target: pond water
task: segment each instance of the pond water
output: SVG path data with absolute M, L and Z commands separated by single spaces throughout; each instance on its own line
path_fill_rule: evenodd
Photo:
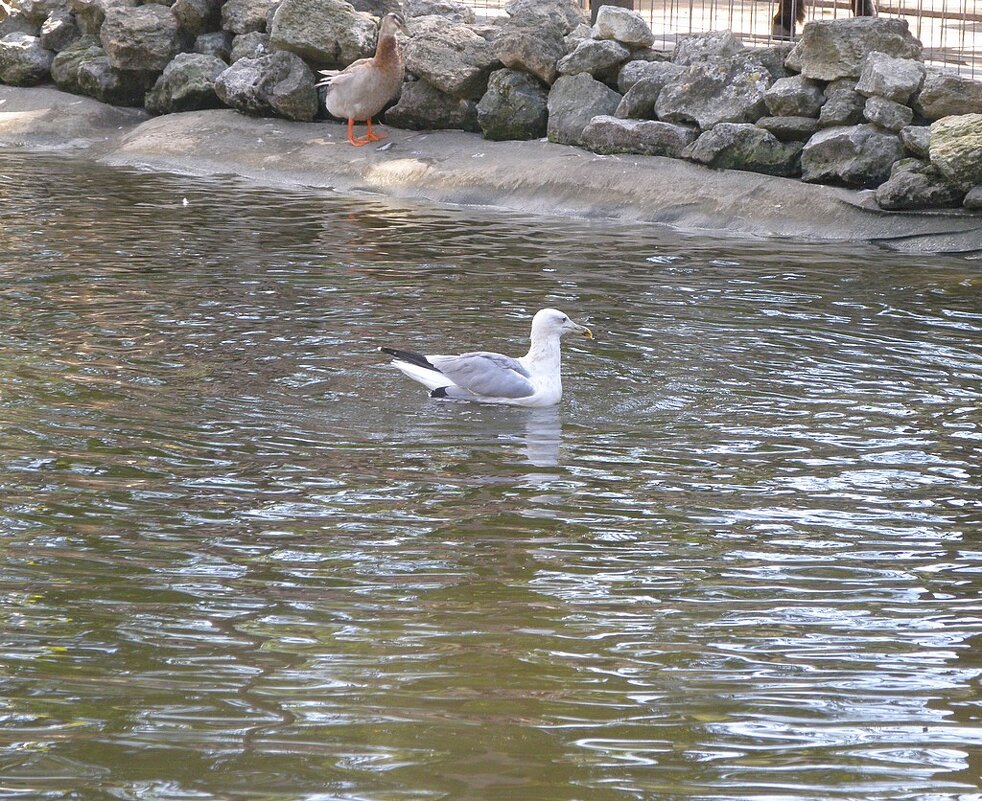
M 982 601 L 982 414 L 982 273 L 975 262 L 895 255 L 872 248 L 699 238 L 660 229 L 366 201 L 105 168 L 69 159 L 4 154 L 0 181 L 0 798 L 545 801 L 645 799 L 977 799 L 982 791 Z M 567 341 L 564 400 L 558 409 L 524 410 L 439 402 L 387 365 L 376 347 L 385 344 L 438 353 L 483 347 L 523 353 L 530 313 L 549 304 L 592 326 L 597 341 Z

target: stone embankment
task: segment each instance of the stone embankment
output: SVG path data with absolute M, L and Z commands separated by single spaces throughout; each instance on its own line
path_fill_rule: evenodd
M 514 0 L 496 24 L 478 24 L 471 9 L 455 0 L 404 0 L 411 35 L 402 41 L 408 75 L 398 101 L 383 114 L 388 125 L 414 130 L 456 129 L 479 133 L 489 140 L 547 139 L 602 154 L 642 154 L 688 160 L 713 168 L 747 171 L 857 189 L 872 189 L 881 209 L 982 208 L 982 83 L 924 64 L 922 48 L 902 20 L 869 17 L 807 24 L 798 43 L 750 49 L 728 31 L 683 37 L 671 52 L 652 49 L 654 35 L 639 14 L 614 7 L 602 8 L 592 28 L 571 0 Z M 14 10 L 0 24 L 0 82 L 23 87 L 51 81 L 60 89 L 120 106 L 141 106 L 154 115 L 228 107 L 248 115 L 308 122 L 326 115 L 315 79 L 316 69 L 341 68 L 374 52 L 377 16 L 400 6 L 395 0 L 172 0 L 13 0 Z

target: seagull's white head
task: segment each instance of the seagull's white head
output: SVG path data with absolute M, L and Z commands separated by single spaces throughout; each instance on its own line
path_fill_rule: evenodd
M 537 312 L 532 319 L 531 336 L 534 340 L 543 337 L 561 337 L 569 333 L 577 333 L 588 339 L 593 339 L 592 331 L 588 328 L 574 322 L 564 313 L 556 309 L 546 308 Z

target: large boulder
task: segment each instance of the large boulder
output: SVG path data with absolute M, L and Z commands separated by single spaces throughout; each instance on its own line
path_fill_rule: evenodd
M 614 116 L 618 118 L 648 120 L 655 118 L 655 108 L 658 96 L 666 82 L 655 78 L 646 78 L 634 84 L 623 96 L 615 112 Z
M 52 12 L 59 10 L 65 6 L 63 0 L 16 0 L 13 4 L 19 14 L 26 18 L 33 26 L 38 27 L 49 17 Z
M 414 130 L 458 129 L 475 132 L 481 131 L 477 119 L 477 105 L 473 100 L 457 98 L 442 92 L 424 81 L 410 81 L 403 84 L 402 92 L 397 104 L 389 108 L 385 113 L 385 122 L 396 127 Z
M 175 0 L 171 10 L 183 30 L 192 35 L 196 36 L 219 27 L 222 10 L 222 0 Z
M 920 92 L 913 99 L 913 108 L 926 119 L 932 121 L 938 120 L 944 117 L 976 113 L 982 113 L 982 82 L 941 69 L 928 67 Z
M 102 102 L 114 105 L 139 107 L 143 105 L 145 93 L 154 84 L 155 72 L 121 70 L 113 67 L 108 56 L 85 59 L 78 66 L 77 79 L 80 92 Z
M 196 37 L 193 47 L 193 52 L 216 57 L 230 63 L 230 56 L 233 43 L 233 35 L 227 31 L 222 30 L 201 34 Z
M 727 59 L 745 50 L 745 45 L 740 39 L 728 30 L 691 35 L 680 37 L 676 44 L 672 60 L 676 64 L 686 66 Z
M 861 188 L 871 188 L 877 186 L 888 178 L 893 164 L 903 156 L 904 149 L 899 137 L 891 133 L 880 131 L 869 124 L 845 127 L 836 127 L 821 130 L 806 143 L 801 157 L 802 179 L 807 182 L 832 183 Z
M 764 102 L 772 116 L 784 116 L 817 117 L 825 98 L 821 86 L 812 80 L 799 76 L 792 76 L 776 80 L 767 90 L 764 95 Z
M 256 31 L 237 35 L 233 38 L 227 61 L 229 65 L 243 58 L 259 58 L 270 53 L 269 35 Z
M 294 53 L 319 68 L 345 68 L 358 58 L 370 57 L 374 52 L 378 29 L 372 16 L 357 11 L 345 0 L 283 0 L 274 13 L 270 41 L 272 47 Z
M 913 158 L 904 158 L 894 164 L 889 178 L 876 189 L 875 199 L 881 208 L 892 210 L 955 207 L 960 205 L 967 191 L 950 181 L 933 165 L 925 161 Z
M 77 40 L 56 55 L 53 60 L 50 69 L 51 78 L 57 87 L 63 91 L 78 94 L 83 93 L 78 78 L 80 66 L 85 62 L 100 58 L 105 58 L 105 54 L 97 38 L 89 36 Z
M 931 124 L 929 152 L 931 163 L 949 180 L 967 190 L 971 187 L 982 182 L 982 113 L 946 117 Z
M 654 79 L 662 86 L 683 73 L 685 68 L 672 62 L 639 60 L 631 60 L 624 64 L 619 71 L 617 81 L 617 88 L 622 94 L 627 92 L 638 83 L 647 79 Z
M 878 96 L 905 105 L 921 87 L 925 76 L 925 65 L 918 60 L 896 58 L 874 51 L 867 56 L 863 64 L 856 90 L 867 97 Z
M 41 26 L 39 35 L 41 47 L 58 53 L 80 37 L 80 32 L 75 22 L 74 15 L 66 8 L 53 11 Z
M 769 132 L 752 124 L 721 123 L 709 131 L 702 133 L 694 143 L 688 147 L 683 156 L 687 158 L 714 168 L 741 170 L 788 177 L 798 174 L 802 147 L 800 142 L 782 142 Z
M 504 67 L 529 72 L 550 85 L 558 77 L 557 62 L 567 54 L 564 38 L 565 17 L 550 17 L 538 18 L 532 15 L 521 15 L 512 18 L 501 26 L 501 31 L 494 43 L 495 54 Z
M 902 129 L 900 132 L 901 139 L 907 151 L 917 158 L 925 160 L 929 160 L 930 132 L 930 126 L 918 125 L 911 125 Z
M 620 67 L 631 55 L 630 51 L 615 40 L 605 40 L 583 39 L 572 52 L 560 59 L 557 65 L 558 72 L 563 75 L 570 75 L 580 73 L 587 73 L 598 79 L 603 80 L 616 76 Z
M 299 57 L 292 53 L 280 51 L 255 59 L 241 59 L 219 75 L 215 82 L 216 93 L 223 103 L 247 114 L 258 116 L 281 116 L 291 120 L 310 121 L 317 115 L 319 101 L 313 72 Z
M 18 33 L 10 33 L 0 41 L 0 82 L 18 86 L 32 86 L 47 80 L 55 53 L 42 47 L 39 37 Z
M 648 47 L 654 42 L 654 36 L 648 24 L 638 12 L 616 6 L 604 5 L 599 9 L 593 29 L 593 38 L 600 40 L 613 40 L 632 48 L 639 48 Z
M 581 136 L 586 126 L 597 115 L 613 115 L 621 99 L 621 95 L 584 72 L 576 75 L 562 76 L 553 85 L 548 97 L 548 119 L 547 134 L 550 141 L 562 144 L 580 144 Z
M 627 119 L 602 115 L 593 118 L 582 132 L 581 137 L 582 146 L 598 154 L 630 153 L 680 158 L 685 148 L 695 140 L 697 132 L 692 128 L 659 121 Z
M 546 136 L 548 89 L 536 78 L 529 73 L 503 68 L 491 74 L 487 90 L 477 106 L 477 121 L 486 139 L 495 140 L 527 140 Z
M 822 107 L 818 118 L 819 126 L 825 128 L 857 125 L 863 121 L 866 98 L 853 89 L 842 88 L 830 92 L 828 87 L 826 93 L 826 101 Z
M 433 16 L 444 17 L 453 22 L 471 24 L 476 23 L 476 16 L 472 8 L 459 0 L 405 0 L 403 7 L 404 14 L 407 19 L 418 17 Z
M 220 103 L 215 90 L 215 83 L 218 77 L 228 66 L 224 61 L 211 56 L 189 53 L 183 53 L 177 55 L 167 66 L 145 98 L 145 107 L 151 114 L 163 114 L 219 107 Z
M 523 26 L 540 27 L 558 27 L 563 37 L 567 35 L 587 21 L 576 0 L 511 0 L 505 6 L 505 11 L 509 16 L 508 25 L 515 23 Z
M 879 96 L 871 96 L 866 100 L 863 113 L 866 120 L 881 128 L 895 132 L 899 132 L 911 123 L 913 118 L 913 111 L 908 107 Z
M 765 117 L 758 120 L 755 125 L 771 133 L 781 141 L 808 141 L 819 129 L 819 123 L 815 118 L 794 116 L 779 116 L 777 117 Z
M 835 20 L 815 20 L 804 26 L 801 38 L 790 53 L 786 62 L 788 67 L 808 78 L 829 81 L 844 77 L 859 77 L 868 54 L 875 51 L 900 59 L 919 59 L 921 55 L 921 43 L 909 33 L 907 20 L 882 17 L 857 17 Z
M 269 13 L 277 6 L 280 0 L 227 0 L 221 7 L 221 24 L 223 29 L 235 34 L 243 34 L 251 32 L 266 32 Z
M 102 45 L 113 68 L 128 71 L 160 72 L 180 49 L 179 28 L 177 20 L 169 8 L 154 4 L 136 7 L 114 6 L 107 9 L 100 33 Z
M 98 36 L 105 19 L 106 10 L 117 6 L 126 7 L 134 7 L 139 4 L 139 0 L 69 0 L 69 8 L 75 16 L 76 23 L 82 35 L 93 35 Z
M 691 65 L 679 76 L 665 85 L 657 99 L 656 112 L 659 119 L 678 123 L 695 122 L 706 131 L 721 122 L 754 122 L 765 114 L 764 96 L 774 80 L 768 71 L 759 65 L 751 64 L 737 56 L 727 60 Z
M 434 23 L 414 27 L 413 35 L 404 46 L 404 57 L 407 70 L 443 92 L 462 99 L 477 99 L 483 95 L 491 72 L 498 64 L 493 45 L 465 24 L 457 23 L 444 19 L 431 17 Z
M 974 211 L 982 211 L 982 185 L 977 185 L 969 190 L 964 199 L 963 204 L 965 208 Z
M 13 33 L 24 34 L 30 36 L 38 36 L 40 32 L 40 26 L 28 20 L 26 16 L 16 11 L 0 21 L 0 40 Z

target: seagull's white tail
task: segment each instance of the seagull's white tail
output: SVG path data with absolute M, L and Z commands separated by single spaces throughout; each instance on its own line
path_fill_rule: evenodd
M 397 359 L 390 363 L 408 377 L 432 390 L 444 387 L 451 387 L 455 385 L 444 375 L 436 371 L 425 368 Z

